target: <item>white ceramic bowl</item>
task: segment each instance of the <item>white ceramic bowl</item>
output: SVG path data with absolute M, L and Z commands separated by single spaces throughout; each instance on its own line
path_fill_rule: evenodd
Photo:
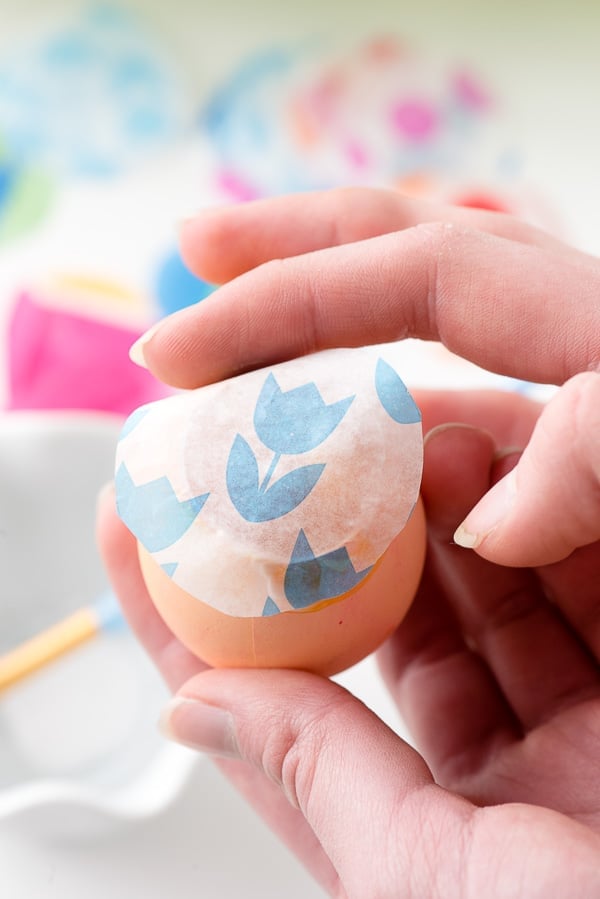
M 156 728 L 158 710 L 167 697 L 166 688 L 125 624 L 92 640 L 0 694 L 0 822 L 5 820 L 51 837 L 82 836 L 143 818 L 164 808 L 185 784 L 195 755 L 162 739 Z M 95 499 L 99 488 L 113 476 L 114 452 L 122 420 L 101 413 L 11 413 L 0 416 L 0 654 L 79 608 L 95 601 L 108 587 L 94 538 Z

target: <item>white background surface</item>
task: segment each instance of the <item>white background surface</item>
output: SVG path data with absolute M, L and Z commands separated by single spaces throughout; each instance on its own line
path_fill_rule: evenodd
M 600 252 L 600 194 L 598 172 L 600 153 L 600 53 L 600 5 L 596 2 L 481 2 L 401 2 L 340 0 L 337 4 L 306 0 L 292 8 L 280 0 L 197 2 L 190 0 L 152 5 L 139 0 L 133 5 L 150 12 L 169 41 L 196 59 L 199 80 L 210 82 L 228 71 L 242 53 L 320 29 L 366 36 L 388 30 L 416 39 L 423 49 L 465 61 L 490 77 L 510 106 L 510 117 L 527 159 L 529 176 L 563 215 L 565 233 L 581 248 Z M 13 899 L 36 899 L 40 897 L 138 899 L 226 899 L 230 897 L 306 899 L 323 895 L 208 762 L 200 761 L 184 793 L 164 814 L 128 830 L 119 830 L 97 842 L 55 845 L 34 840 L 9 824 L 0 829 L 0 894 Z M 0 17 L 6 30 L 37 14 L 48 18 L 54 8 L 68 6 L 40 0 L 18 4 L 0 0 Z M 351 686 L 384 715 L 392 715 L 369 663 L 350 675 Z
M 90 844 L 53 846 L 43 842 L 37 843 L 9 828 L 0 833 L 0 859 L 2 894 L 13 899 L 74 899 L 108 897 L 112 899 L 136 899 L 140 897 L 183 899 L 281 899 L 319 899 L 323 894 L 256 816 L 238 797 L 209 760 L 202 760 L 184 794 L 166 813 L 154 819 Z

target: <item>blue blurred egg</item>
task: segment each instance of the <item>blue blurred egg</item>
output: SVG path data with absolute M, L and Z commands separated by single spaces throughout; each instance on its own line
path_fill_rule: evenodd
M 215 290 L 215 286 L 195 276 L 184 263 L 178 251 L 173 251 L 165 260 L 159 269 L 155 286 L 155 294 L 161 315 L 167 315 L 203 300 Z

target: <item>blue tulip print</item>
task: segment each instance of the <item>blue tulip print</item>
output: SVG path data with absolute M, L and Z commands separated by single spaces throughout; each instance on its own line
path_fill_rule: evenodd
M 258 399 L 254 415 L 254 425 L 258 436 L 262 442 L 277 454 L 299 454 L 307 452 L 317 447 L 332 433 L 339 424 L 353 401 L 353 396 L 344 399 L 329 405 L 324 402 L 314 381 L 285 392 L 281 390 L 274 376 L 271 372 L 267 378 Z
M 271 372 L 263 385 L 255 407 L 254 424 L 257 436 L 274 454 L 266 474 L 261 481 L 257 460 L 249 444 L 240 434 L 236 435 L 228 460 L 226 476 L 229 495 L 235 507 L 248 522 L 262 522 L 281 517 L 294 509 L 307 497 L 318 481 L 325 467 L 324 463 L 305 465 L 293 470 L 271 483 L 274 473 L 282 455 L 293 455 L 305 453 L 319 446 L 338 426 L 353 401 L 353 395 L 330 405 L 324 402 L 314 382 L 283 392 Z
M 147 404 L 138 408 L 132 413 L 129 416 L 126 420 L 122 428 L 120 435 L 120 440 L 121 440 L 128 436 L 147 415 L 151 410 L 151 404 Z
M 284 588 L 286 597 L 295 610 L 303 609 L 323 600 L 335 597 L 347 592 L 357 585 L 370 572 L 371 566 L 361 571 L 356 571 L 345 546 L 320 556 L 315 556 L 303 530 L 300 530 L 284 579 Z
M 246 440 L 238 434 L 235 439 L 229 455 L 226 474 L 227 488 L 231 499 L 237 510 L 246 521 L 257 523 L 281 517 L 296 507 L 306 498 L 317 482 L 324 468 L 324 464 L 314 464 L 302 467 L 288 473 L 268 487 L 268 483 L 274 468 L 273 464 L 266 476 L 260 483 L 258 466 L 255 455 Z
M 375 384 L 378 396 L 384 408 L 393 420 L 401 424 L 412 424 L 421 422 L 421 413 L 403 382 L 393 368 L 380 357 L 376 365 Z
M 279 614 L 280 610 L 276 604 L 271 597 L 267 597 L 262 613 L 262 617 L 271 617 L 275 615 Z
M 178 499 L 167 476 L 136 486 L 124 462 L 119 467 L 115 479 L 118 514 L 129 529 L 149 552 L 157 552 L 175 543 L 189 528 L 203 507 L 208 497 L 209 492 L 184 501 Z M 168 573 L 172 575 L 173 568 Z

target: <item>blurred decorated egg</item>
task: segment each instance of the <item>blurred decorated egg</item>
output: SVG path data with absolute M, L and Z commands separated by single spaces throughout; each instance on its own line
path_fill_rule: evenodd
M 417 589 L 425 554 L 425 524 L 419 493 L 422 465 L 421 414 L 397 372 L 399 345 L 384 346 L 330 350 L 243 375 L 141 407 L 126 422 L 117 451 L 116 484 L 118 514 L 138 540 L 141 567 L 150 595 L 167 624 L 184 644 L 212 666 L 297 667 L 329 675 L 348 667 L 375 649 L 402 619 Z

